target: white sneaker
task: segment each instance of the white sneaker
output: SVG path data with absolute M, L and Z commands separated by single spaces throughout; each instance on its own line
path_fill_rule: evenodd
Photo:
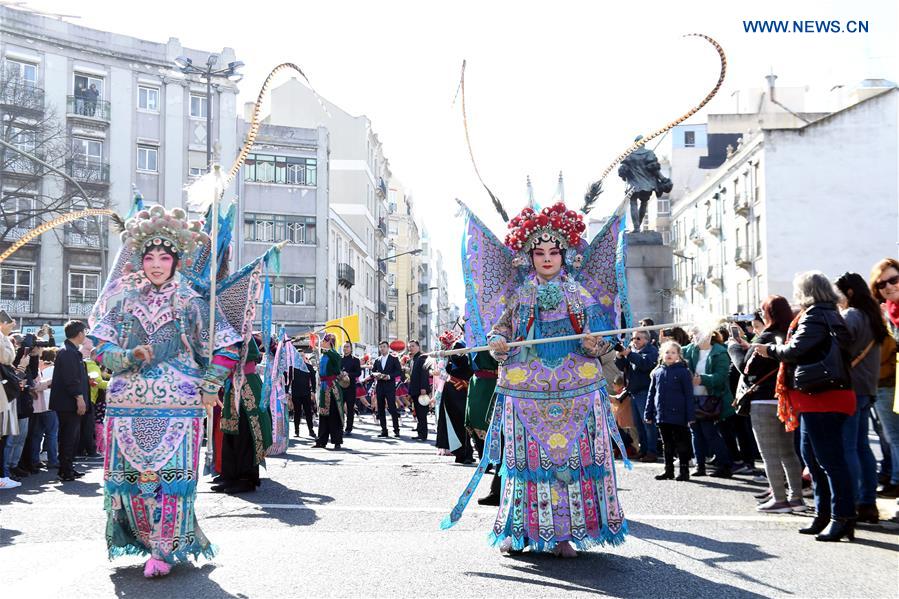
M 21 483 L 6 477 L 0 479 L 0 490 L 5 489 L 10 489 L 15 488 L 21 486 Z
M 790 500 L 789 503 L 792 509 L 792 512 L 796 513 L 800 513 L 808 511 L 808 505 L 801 499 L 797 500 Z

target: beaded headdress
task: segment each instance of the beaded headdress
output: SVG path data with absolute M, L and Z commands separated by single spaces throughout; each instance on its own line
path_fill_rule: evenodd
M 203 242 L 208 241 L 208 237 L 202 230 L 202 222 L 189 220 L 186 212 L 179 207 L 167 212 L 161 205 L 155 205 L 147 209 L 139 211 L 135 216 L 127 220 L 122 235 L 122 241 L 134 251 L 134 255 L 138 257 L 153 248 L 166 249 L 181 257 L 189 255 Z M 189 266 L 189 259 L 184 259 L 185 265 Z

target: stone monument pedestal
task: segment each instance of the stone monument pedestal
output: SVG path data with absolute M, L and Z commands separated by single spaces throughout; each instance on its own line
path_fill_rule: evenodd
M 673 264 L 672 247 L 663 245 L 661 233 L 655 231 L 627 232 L 627 248 L 625 260 L 628 295 L 632 315 L 634 319 L 633 326 L 637 326 L 639 319 L 650 318 L 657 324 L 672 322 L 673 312 L 672 308 Z

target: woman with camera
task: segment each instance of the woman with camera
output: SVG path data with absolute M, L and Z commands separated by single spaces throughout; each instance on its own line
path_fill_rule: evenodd
M 838 293 L 827 277 L 819 271 L 808 271 L 797 276 L 794 281 L 794 298 L 802 309 L 790 325 L 785 343 L 754 344 L 750 347 L 763 357 L 771 357 L 780 362 L 776 386 L 778 401 L 778 415 L 788 431 L 800 428 L 802 457 L 810 471 L 814 490 L 816 516 L 811 525 L 801 530 L 801 534 L 815 534 L 818 541 L 838 541 L 844 537 L 853 540 L 856 516 L 852 479 L 841 442 L 845 421 L 855 412 L 856 400 L 849 373 L 850 334 L 842 317 L 837 310 Z
M 779 365 L 774 359 L 762 356 L 739 334 L 733 336 L 728 346 L 728 352 L 733 363 L 741 373 L 736 402 L 740 409 L 751 409 L 752 427 L 764 464 L 766 477 L 770 485 L 768 496 L 762 498 L 762 503 L 756 508 L 759 512 L 782 513 L 805 511 L 807 507 L 803 501 L 801 481 L 802 467 L 794 447 L 793 433 L 787 431 L 778 419 L 778 401 L 775 396 L 775 386 Z M 761 305 L 761 316 L 765 328 L 755 336 L 754 342 L 758 344 L 776 343 L 785 339 L 793 314 L 788 301 L 782 296 L 775 295 L 768 297 Z

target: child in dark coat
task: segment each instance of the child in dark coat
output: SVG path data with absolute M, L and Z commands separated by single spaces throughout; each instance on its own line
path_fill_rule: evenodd
M 663 441 L 665 468 L 663 473 L 656 476 L 656 480 L 666 480 L 675 479 L 674 470 L 674 460 L 676 452 L 679 462 L 679 474 L 676 481 L 689 481 L 689 463 L 691 451 L 691 436 L 689 426 L 695 419 L 692 374 L 683 360 L 680 345 L 673 341 L 667 341 L 661 347 L 662 362 L 652 371 L 644 418 L 647 424 L 657 424 Z

